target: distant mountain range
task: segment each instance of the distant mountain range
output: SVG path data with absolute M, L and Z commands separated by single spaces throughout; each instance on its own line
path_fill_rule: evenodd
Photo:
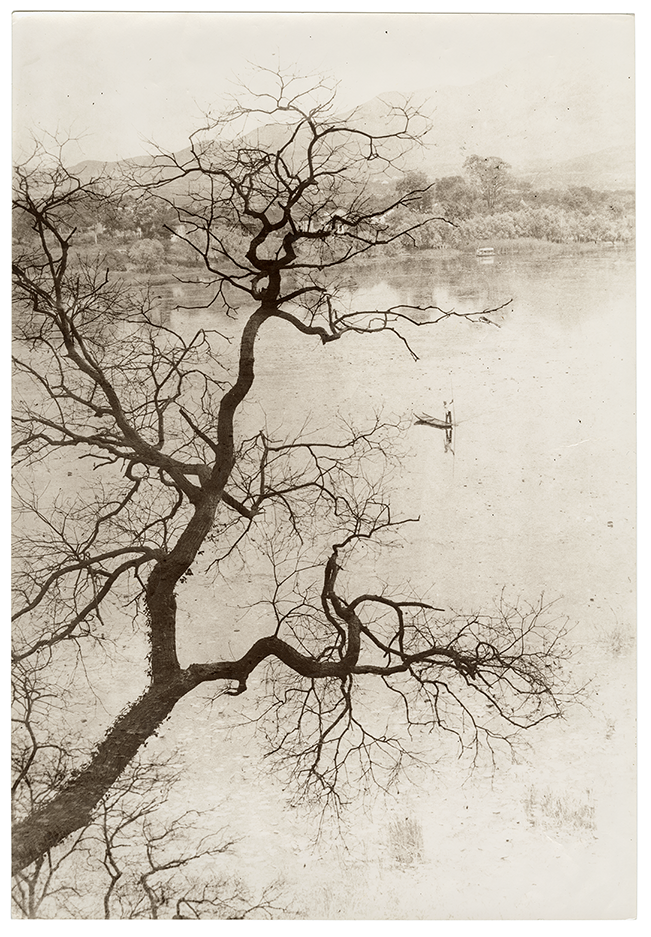
M 594 188 L 633 188 L 635 183 L 635 120 L 633 76 L 607 74 L 607 70 L 575 66 L 562 57 L 540 56 L 533 59 L 519 60 L 487 79 L 468 85 L 424 89 L 414 94 L 414 100 L 421 102 L 421 110 L 431 121 L 430 142 L 425 152 L 413 155 L 412 162 L 432 177 L 458 174 L 469 155 L 498 156 L 510 163 L 514 172 L 542 187 L 564 185 L 588 185 Z M 397 100 L 397 94 L 390 92 L 360 106 L 356 112 L 370 127 L 378 123 L 380 100 Z
M 514 172 L 540 188 L 583 185 L 598 189 L 632 189 L 635 184 L 635 140 L 633 76 L 609 73 L 601 68 L 575 65 L 563 57 L 550 55 L 516 61 L 487 79 L 468 85 L 421 89 L 411 95 L 432 125 L 425 150 L 414 150 L 404 162 L 407 168 L 424 170 L 430 178 L 459 174 L 468 155 L 498 156 L 510 163 Z M 370 130 L 387 129 L 385 102 L 396 102 L 405 96 L 392 90 L 358 106 L 354 117 Z M 102 163 L 91 161 L 74 168 L 87 172 L 99 169 Z M 275 128 L 260 128 L 259 137 L 276 136 Z
M 596 189 L 633 189 L 635 185 L 635 151 L 633 146 L 613 146 L 595 153 L 556 163 L 545 164 L 542 160 L 537 166 L 532 163 L 529 169 L 521 175 L 529 179 L 536 188 L 558 188 L 571 185 L 586 186 Z

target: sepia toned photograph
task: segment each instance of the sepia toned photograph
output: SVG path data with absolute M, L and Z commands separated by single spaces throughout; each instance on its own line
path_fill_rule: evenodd
M 625 921 L 637 916 L 636 691 L 635 20 L 632 14 L 33 12 L 12 14 L 13 95 L 12 236 L 12 917 L 43 920 L 454 921 Z

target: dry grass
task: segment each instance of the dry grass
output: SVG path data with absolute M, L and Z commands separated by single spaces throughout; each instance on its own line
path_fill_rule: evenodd
M 548 788 L 540 790 L 532 786 L 528 788 L 524 802 L 525 812 L 532 827 L 573 835 L 579 833 L 593 833 L 596 829 L 594 801 L 591 790 L 587 789 L 578 795 L 557 793 Z
M 403 866 L 408 866 L 422 861 L 424 849 L 422 826 L 418 821 L 408 817 L 403 820 L 397 820 L 389 823 L 388 844 L 391 861 L 394 865 Z
M 619 657 L 626 655 L 632 650 L 635 644 L 635 638 L 632 630 L 623 625 L 618 624 L 609 630 L 604 629 L 600 631 L 599 641 L 601 645 L 610 656 Z

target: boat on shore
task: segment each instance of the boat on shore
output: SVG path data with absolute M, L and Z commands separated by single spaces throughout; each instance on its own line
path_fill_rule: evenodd
M 476 256 L 480 258 L 483 257 L 487 258 L 488 257 L 493 257 L 495 253 L 495 249 L 492 247 L 481 247 L 476 249 Z

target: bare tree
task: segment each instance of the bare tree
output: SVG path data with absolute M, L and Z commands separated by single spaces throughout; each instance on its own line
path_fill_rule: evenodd
M 62 844 L 49 850 L 28 868 L 15 874 L 12 895 L 15 910 L 21 918 L 40 918 L 169 919 L 187 917 L 195 919 L 270 917 L 279 912 L 291 913 L 285 904 L 279 904 L 283 890 L 280 882 L 271 882 L 257 894 L 223 865 L 223 857 L 231 857 L 235 842 L 215 821 L 213 812 L 186 811 L 176 817 L 170 813 L 169 796 L 180 773 L 175 753 L 165 759 L 152 761 L 138 755 L 99 803 L 92 821 Z M 54 794 L 57 789 L 56 781 L 42 769 L 41 784 L 46 785 L 48 776 Z M 20 786 L 27 787 L 25 772 L 20 775 Z
M 130 191 L 174 207 L 187 242 L 203 260 L 208 307 L 215 310 L 215 328 L 185 335 L 160 314 L 151 295 L 120 281 L 100 262 L 77 253 L 76 210 L 110 197 L 109 188 L 39 153 L 16 169 L 14 209 L 34 233 L 19 244 L 13 264 L 17 326 L 15 452 L 20 469 L 63 460 L 73 473 L 69 492 L 29 492 L 17 474 L 17 500 L 26 517 L 17 554 L 14 661 L 22 668 L 84 663 L 85 680 L 129 615 L 130 641 L 146 687 L 115 719 L 106 733 L 45 800 L 34 803 L 14 825 L 14 872 L 21 872 L 87 824 L 133 758 L 183 697 L 207 683 L 244 695 L 255 672 L 263 701 L 252 699 L 250 716 L 261 719 L 276 755 L 308 795 L 336 802 L 347 778 L 353 785 L 389 782 L 408 756 L 410 732 L 443 730 L 474 749 L 561 713 L 560 677 L 564 656 L 558 628 L 541 603 L 521 611 L 502 602 L 493 616 L 456 615 L 382 585 L 369 574 L 373 552 L 403 535 L 411 519 L 394 516 L 388 495 L 401 422 L 376 416 L 364 425 L 334 425 L 324 434 L 261 425 L 247 433 L 242 406 L 254 389 L 257 337 L 281 323 L 305 339 L 329 343 L 389 332 L 415 357 L 414 334 L 457 313 L 430 306 L 348 310 L 338 301 L 336 270 L 410 233 L 395 226 L 393 209 L 410 203 L 409 192 L 378 205 L 377 173 L 398 166 L 406 148 L 417 146 L 427 128 L 409 104 L 389 106 L 377 129 L 334 113 L 334 85 L 264 72 L 265 89 L 248 88 L 223 117 L 208 120 L 182 159 L 161 152 L 146 166 L 131 168 Z M 245 566 L 267 576 L 258 596 L 243 598 L 256 620 L 250 645 L 239 658 L 227 654 L 182 665 L 178 655 L 178 610 L 190 574 L 215 583 L 214 619 L 226 633 L 230 614 L 219 600 L 220 576 L 232 581 Z M 380 706 L 364 709 L 364 691 L 387 696 L 398 704 L 391 726 L 380 718 Z M 163 869 L 152 839 L 151 867 L 142 889 Z M 199 904 L 180 902 L 177 915 L 198 914 Z M 418 227 L 437 220 L 419 214 Z
M 215 859 L 229 855 L 236 842 L 222 829 L 214 829 L 214 819 L 209 812 L 188 811 L 172 818 L 162 812 L 170 787 L 170 774 L 165 765 L 140 763 L 129 769 L 102 802 L 92 831 L 94 838 L 94 854 L 105 870 L 108 881 L 100 891 L 104 919 L 195 919 L 271 917 L 277 912 L 289 913 L 285 904 L 279 904 L 283 887 L 280 882 L 271 882 L 257 894 L 239 878 L 215 867 Z
M 63 731 L 61 713 L 69 699 L 64 685 L 49 682 L 53 676 L 49 671 L 49 661 L 27 661 L 14 666 L 12 685 L 12 784 L 11 789 L 12 817 L 14 822 L 35 811 L 52 797 L 69 777 L 73 766 L 87 753 L 87 749 L 76 735 Z M 62 907 L 79 895 L 76 884 L 67 872 L 86 839 L 88 827 L 82 826 L 58 848 L 46 851 L 32 865 L 15 876 L 12 896 L 15 908 L 23 917 L 36 918 L 42 916 L 42 909 L 53 902 Z M 54 723 L 56 730 L 50 731 Z
M 282 900 L 282 882 L 270 882 L 257 893 L 231 871 L 235 841 L 218 821 L 228 807 L 224 804 L 207 811 L 188 810 L 175 814 L 169 800 L 181 773 L 180 755 L 175 750 L 166 756 L 151 758 L 140 751 L 96 807 L 91 821 L 14 876 L 12 899 L 16 915 L 30 919 L 59 917 L 119 919 L 222 918 L 272 917 L 281 910 L 286 917 L 291 912 Z M 19 818 L 53 797 L 69 777 L 71 768 L 89 754 L 83 739 L 63 736 L 57 710 L 67 702 L 59 687 L 47 687 L 48 667 L 41 672 L 18 666 L 14 682 L 14 710 L 12 802 L 15 816 Z

